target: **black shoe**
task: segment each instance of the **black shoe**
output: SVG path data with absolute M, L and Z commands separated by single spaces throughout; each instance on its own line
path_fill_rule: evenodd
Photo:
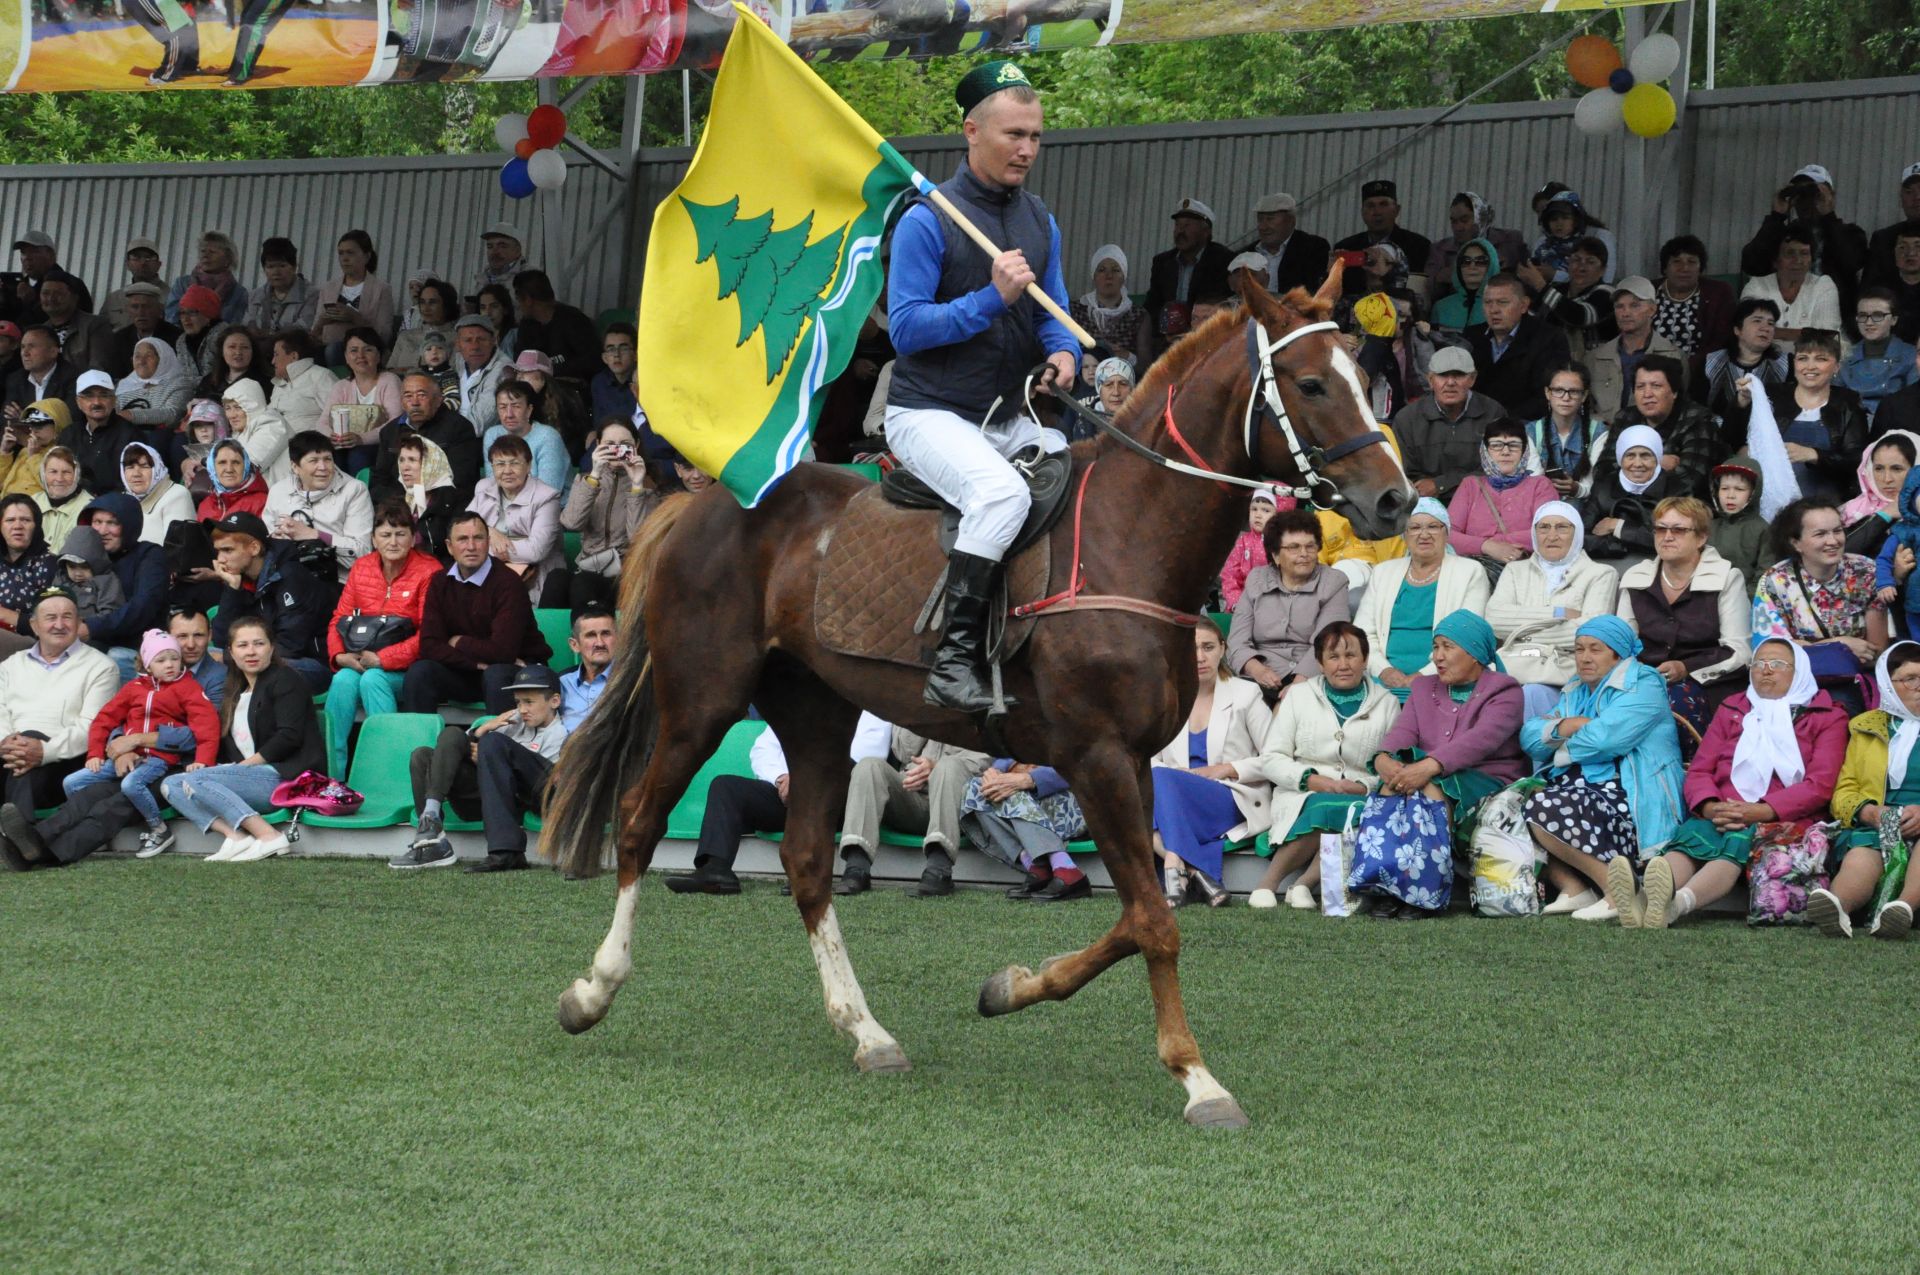
M 1014 900 L 1029 900 L 1052 881 L 1052 874 L 1044 875 L 1028 874 L 1020 884 L 1006 890 L 1006 898 Z
M 697 867 L 693 873 L 665 876 L 663 880 L 670 891 L 681 894 L 694 894 L 737 895 L 742 891 L 739 879 L 729 870 L 711 870 L 705 867 Z
M 941 642 L 928 676 L 923 697 L 930 705 L 971 713 L 984 713 L 993 708 L 991 683 L 986 661 L 989 620 L 1000 563 L 958 550 L 950 553 Z M 1004 705 L 1011 708 L 1015 701 L 1005 698 Z
M 8 869 L 18 872 L 32 871 L 37 865 L 27 860 L 10 840 L 0 835 L 0 860 Z
M 436 841 L 424 844 L 416 843 L 400 855 L 388 860 L 388 867 L 397 870 L 411 870 L 452 866 L 457 857 L 449 842 L 442 836 Z
M 1386 921 L 1398 919 L 1403 906 L 1396 900 L 1389 898 L 1382 898 L 1375 901 L 1368 914 L 1373 919 Z
M 523 852 L 490 852 L 484 859 L 468 865 L 464 870 L 468 873 L 488 873 L 529 869 L 530 865 Z
M 1093 891 L 1090 879 L 1083 874 L 1078 880 L 1071 884 L 1066 884 L 1057 876 L 1031 895 L 1030 901 L 1037 903 L 1051 903 L 1091 898 Z
M 32 820 L 25 816 L 11 803 L 0 804 L 0 832 L 25 862 L 36 865 L 51 863 L 55 858 L 35 829 Z
M 1199 869 L 1191 869 L 1191 876 L 1197 893 L 1207 906 L 1216 908 L 1227 906 L 1231 899 L 1231 894 L 1219 883 Z
M 1442 915 L 1442 911 L 1402 903 L 1394 919 L 1404 921 L 1436 919 Z
M 444 829 L 442 816 L 436 814 L 420 816 L 417 823 L 417 830 L 411 842 L 413 848 L 432 846 L 443 840 Z
M 952 894 L 955 888 L 951 871 L 933 867 L 924 869 L 918 882 L 907 891 L 909 897 L 923 898 L 930 897 L 944 897 Z
M 852 896 L 871 890 L 870 870 L 863 866 L 849 865 L 844 870 L 840 879 L 833 888 L 833 894 L 837 896 Z

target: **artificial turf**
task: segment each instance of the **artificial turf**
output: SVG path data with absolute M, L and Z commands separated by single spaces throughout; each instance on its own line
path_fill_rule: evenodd
M 1255 1121 L 1242 1133 L 1199 1132 L 1180 1122 L 1181 1090 L 1157 1065 L 1143 966 L 1124 962 L 1073 999 L 987 1022 L 973 1008 L 984 975 L 1081 945 L 1113 920 L 1113 899 L 1041 908 L 975 892 L 924 902 L 887 889 L 838 906 L 871 1006 L 913 1059 L 909 1075 L 862 1076 L 827 1021 L 798 919 L 770 883 L 725 900 L 642 888 L 631 980 L 606 1023 L 577 1039 L 555 1026 L 554 997 L 587 963 L 611 914 L 611 882 L 567 883 L 550 874 L 393 873 L 377 864 L 296 860 L 230 867 L 171 858 L 0 878 L 0 1271 L 983 1271 L 1890 1271 L 1920 1268 L 1915 1005 L 1920 944 L 1842 943 L 1715 918 L 1656 935 L 1554 920 L 1387 923 L 1237 908 L 1182 913 L 1187 1005 L 1209 1063 Z

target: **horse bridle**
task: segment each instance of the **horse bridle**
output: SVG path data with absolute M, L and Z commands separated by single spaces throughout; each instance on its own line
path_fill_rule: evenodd
M 1186 464 L 1161 454 L 1118 428 L 1108 416 L 1096 413 L 1055 386 L 1054 393 L 1066 408 L 1151 463 L 1183 474 L 1247 488 L 1273 487 L 1276 492 L 1306 500 L 1318 507 L 1333 509 L 1341 499 L 1339 490 L 1319 469 L 1375 444 L 1387 445 L 1386 434 L 1376 429 L 1326 448 L 1304 445 L 1279 394 L 1274 358 L 1294 341 L 1317 332 L 1338 333 L 1338 325 L 1324 320 L 1296 327 L 1274 341 L 1257 319 L 1248 319 L 1247 352 L 1255 377 L 1244 414 L 1243 438 L 1248 457 L 1257 464 L 1256 438 L 1259 422 L 1267 423 L 1281 434 L 1300 475 L 1300 485 L 1285 485 L 1263 478 L 1249 479 L 1218 472 L 1200 464 Z M 1195 461 L 1201 460 L 1175 431 L 1174 438 Z M 1172 400 L 1178 387 L 1170 392 L 1165 418 L 1172 429 Z M 1033 377 L 1028 378 L 1029 400 Z

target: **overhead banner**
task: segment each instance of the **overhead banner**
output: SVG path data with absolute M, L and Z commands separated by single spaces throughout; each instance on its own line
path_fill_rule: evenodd
M 11 92 L 128 91 L 169 88 L 259 88 L 463 80 L 513 81 L 560 76 L 644 74 L 717 65 L 735 20 L 730 0 L 120 0 L 0 0 L 0 86 Z M 1015 54 L 1121 43 L 1165 42 L 1234 34 L 1626 7 L 1656 0 L 1293 0 L 1284 5 L 1258 0 L 754 0 L 751 7 L 806 60 L 819 62 L 989 52 Z

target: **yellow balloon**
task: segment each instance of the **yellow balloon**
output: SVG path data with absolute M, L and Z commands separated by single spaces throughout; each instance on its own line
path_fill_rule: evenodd
M 1636 85 L 1624 95 L 1622 106 L 1623 119 L 1629 130 L 1639 137 L 1651 138 L 1663 135 L 1673 128 L 1677 117 L 1677 106 L 1670 92 L 1662 84 L 1642 83 Z

